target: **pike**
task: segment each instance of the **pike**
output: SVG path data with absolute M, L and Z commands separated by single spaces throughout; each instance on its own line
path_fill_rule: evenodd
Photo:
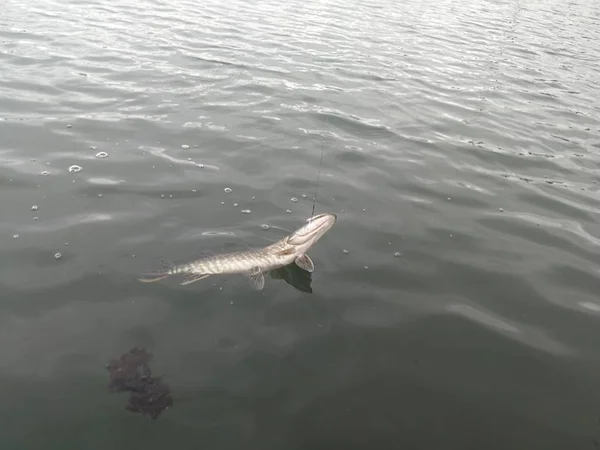
M 186 285 L 204 279 L 212 275 L 227 274 L 242 274 L 247 277 L 251 286 L 257 290 L 263 290 L 265 282 L 264 273 L 290 264 L 294 262 L 301 268 L 309 272 L 314 271 L 314 263 L 306 253 L 334 224 L 338 217 L 334 214 L 321 214 L 309 218 L 304 225 L 291 234 L 276 242 L 266 247 L 250 250 L 210 256 L 183 264 L 177 264 L 164 260 L 164 269 L 151 273 L 143 274 L 138 280 L 144 282 L 155 282 L 166 278 L 171 275 L 183 274 L 184 280 L 179 284 Z

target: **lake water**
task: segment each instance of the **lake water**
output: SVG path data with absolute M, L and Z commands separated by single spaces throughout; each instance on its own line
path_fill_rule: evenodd
M 0 449 L 255 449 L 580 450 L 600 447 L 600 6 L 584 0 L 274 1 L 4 0 L 0 6 Z M 333 212 L 339 216 L 335 227 L 309 252 L 317 268 L 312 275 L 292 270 L 267 279 L 264 291 L 254 291 L 243 275 L 213 277 L 182 287 L 175 278 L 144 285 L 135 278 L 164 258 L 182 263 L 206 254 L 266 245 L 301 225 L 311 214 L 321 155 L 322 163 L 314 213 Z M 154 354 L 150 369 L 170 386 L 175 403 L 155 420 L 125 410 L 127 393 L 109 393 L 107 363 L 137 345 Z

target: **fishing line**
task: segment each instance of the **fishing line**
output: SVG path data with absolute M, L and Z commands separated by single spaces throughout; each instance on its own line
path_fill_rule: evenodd
M 318 170 L 318 174 L 316 183 L 315 192 L 313 196 L 313 203 L 311 217 L 311 219 L 314 215 L 315 210 L 317 193 L 319 185 L 320 176 L 323 157 L 324 149 L 324 142 L 325 138 L 323 136 L 322 145 L 319 167 Z

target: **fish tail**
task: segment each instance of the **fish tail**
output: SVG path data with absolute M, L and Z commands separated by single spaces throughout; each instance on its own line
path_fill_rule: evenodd
M 160 263 L 160 267 L 153 271 L 143 273 L 138 277 L 138 281 L 147 283 L 154 282 L 162 280 L 175 273 L 176 265 L 172 261 L 162 258 L 161 257 Z

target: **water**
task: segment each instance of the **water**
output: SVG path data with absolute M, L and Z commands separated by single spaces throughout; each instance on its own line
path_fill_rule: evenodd
M 236 448 L 257 449 L 594 449 L 600 445 L 599 175 L 600 123 L 600 8 L 586 1 L 338 1 L 107 1 L 5 0 L 0 7 L 0 258 L 0 390 L 1 448 L 88 449 Z M 321 149 L 325 149 L 315 212 L 337 212 L 338 223 L 310 253 L 317 267 L 311 279 L 292 269 L 267 278 L 265 291 L 254 292 L 243 277 L 213 277 L 182 287 L 174 280 L 145 285 L 134 278 L 164 258 L 185 262 L 205 252 L 220 252 L 267 244 L 300 225 L 310 214 Z M 155 421 L 124 410 L 127 394 L 107 393 L 107 363 L 137 345 L 153 353 L 151 367 L 171 386 L 175 404 Z

